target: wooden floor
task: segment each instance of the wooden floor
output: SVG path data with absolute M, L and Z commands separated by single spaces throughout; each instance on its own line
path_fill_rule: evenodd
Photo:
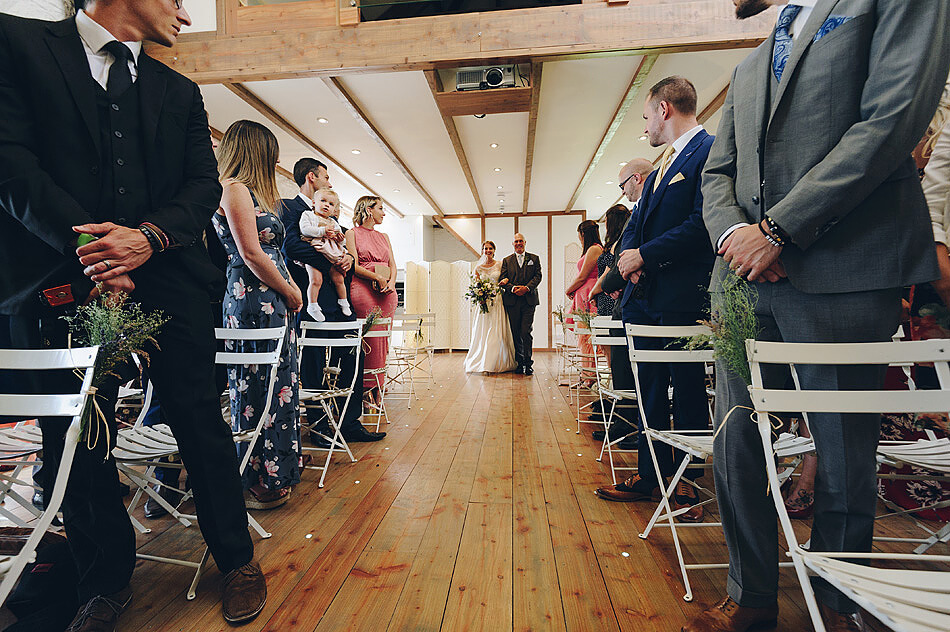
M 388 438 L 375 444 L 355 444 L 356 464 L 338 457 L 322 490 L 316 486 L 316 473 L 308 470 L 287 506 L 254 515 L 274 536 L 266 541 L 255 538 L 256 552 L 268 579 L 268 602 L 261 616 L 241 630 L 291 631 L 528 630 L 596 631 L 677 630 L 684 621 L 721 597 L 725 582 L 724 569 L 691 573 L 695 601 L 686 603 L 668 531 L 658 529 L 647 542 L 637 537 L 654 507 L 652 503 L 618 504 L 598 500 L 593 489 L 609 482 L 609 469 L 595 460 L 600 447 L 585 433 L 578 435 L 565 391 L 554 383 L 554 354 L 537 354 L 535 377 L 465 375 L 462 354 L 442 354 L 435 357 L 436 384 L 407 410 L 404 403 L 392 403 Z M 139 561 L 133 580 L 134 601 L 120 621 L 120 631 L 206 631 L 230 629 L 220 615 L 220 573 L 210 564 L 194 601 L 184 599 L 192 571 L 182 567 Z M 154 532 L 139 538 L 141 553 L 201 556 L 202 544 L 197 527 L 183 528 L 167 519 L 148 521 Z M 726 553 L 721 534 L 714 528 L 682 530 L 688 558 L 701 562 L 724 562 Z M 781 572 L 780 631 L 810 629 L 792 572 Z

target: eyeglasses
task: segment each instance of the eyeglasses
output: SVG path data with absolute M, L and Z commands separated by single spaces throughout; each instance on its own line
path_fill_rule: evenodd
M 621 191 L 624 191 L 625 184 L 632 178 L 636 175 L 637 172 L 633 172 L 629 177 L 620 182 L 619 187 Z

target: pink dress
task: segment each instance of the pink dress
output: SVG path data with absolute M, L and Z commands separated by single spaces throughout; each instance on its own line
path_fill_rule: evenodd
M 383 294 L 374 290 L 370 281 L 354 275 L 351 286 L 351 300 L 357 317 L 364 318 L 376 307 L 380 307 L 382 318 L 392 318 L 398 301 L 396 292 Z M 375 271 L 376 264 L 392 267 L 386 235 L 357 225 L 353 230 L 358 259 L 358 266 Z M 367 338 L 366 343 L 370 349 L 365 356 L 365 370 L 384 367 L 388 349 L 388 340 L 384 338 Z M 369 389 L 377 386 L 377 375 L 364 375 L 364 388 Z
M 591 291 L 598 280 L 597 267 L 593 266 L 589 275 L 582 286 L 575 291 L 571 307 L 571 311 L 583 311 L 590 312 L 592 315 L 596 315 L 596 303 L 590 300 L 589 296 Z M 593 350 L 589 335 L 578 335 L 578 346 L 581 352 L 586 355 L 593 355 Z M 586 252 L 577 263 L 578 273 L 582 269 L 586 256 Z M 584 366 L 592 367 L 594 364 L 593 358 L 585 358 L 583 362 Z

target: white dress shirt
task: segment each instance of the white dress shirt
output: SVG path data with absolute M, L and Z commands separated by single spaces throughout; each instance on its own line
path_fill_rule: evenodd
M 802 8 L 789 28 L 789 33 L 793 40 L 797 39 L 798 35 L 802 30 L 812 12 L 817 0 L 793 0 L 787 3 L 801 6 Z M 741 222 L 729 227 L 726 231 L 724 231 L 717 241 L 717 250 L 722 247 L 723 243 L 730 234 L 739 228 L 751 225 L 746 222 Z M 780 11 L 785 8 L 783 5 L 779 10 Z
M 669 165 L 672 165 L 678 157 L 679 153 L 683 150 L 694 137 L 698 133 L 703 130 L 703 125 L 697 125 L 684 133 L 672 143 L 673 152 L 670 158 Z
M 296 197 L 302 200 L 307 206 L 310 210 L 314 210 L 314 201 L 302 193 L 298 193 Z
M 107 86 L 109 71 L 115 59 L 113 55 L 103 48 L 107 43 L 118 40 L 110 32 L 90 17 L 81 9 L 77 13 L 75 18 L 77 29 L 85 51 L 92 76 L 104 90 Z M 132 53 L 132 58 L 128 63 L 133 83 L 137 78 L 137 64 L 142 48 L 142 42 L 121 42 L 129 48 Z
M 922 183 L 924 192 L 928 205 L 932 222 L 935 242 L 948 244 L 948 230 L 950 230 L 950 123 L 939 132 L 939 136 L 929 161 L 925 169 Z

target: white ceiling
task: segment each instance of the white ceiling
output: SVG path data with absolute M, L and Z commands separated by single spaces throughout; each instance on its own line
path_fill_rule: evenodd
M 543 66 L 528 212 L 563 210 L 570 200 L 642 59 L 641 55 L 613 55 L 586 59 L 544 62 Z M 423 72 L 358 73 L 341 77 L 343 87 L 445 214 L 477 213 L 476 204 Z M 405 215 L 436 214 L 435 210 L 321 78 L 304 78 L 245 83 L 247 88 Z M 697 88 L 700 112 L 727 84 L 733 68 L 751 51 L 743 49 L 660 55 L 572 208 L 598 216 L 618 198 L 617 176 L 621 163 L 639 155 L 654 160 L 661 152 L 639 139 L 643 132 L 642 112 L 644 97 L 650 86 L 665 76 L 680 74 L 692 80 Z M 528 112 L 453 118 L 486 213 L 522 213 L 527 145 Z M 235 119 L 246 118 L 262 122 L 275 132 L 281 145 L 281 166 L 291 171 L 296 160 L 315 153 L 282 131 L 228 89 L 218 84 L 201 86 L 212 125 L 223 132 Z M 331 164 L 331 181 L 347 207 L 369 192 Z M 719 118 L 717 113 L 705 125 L 714 134 Z

